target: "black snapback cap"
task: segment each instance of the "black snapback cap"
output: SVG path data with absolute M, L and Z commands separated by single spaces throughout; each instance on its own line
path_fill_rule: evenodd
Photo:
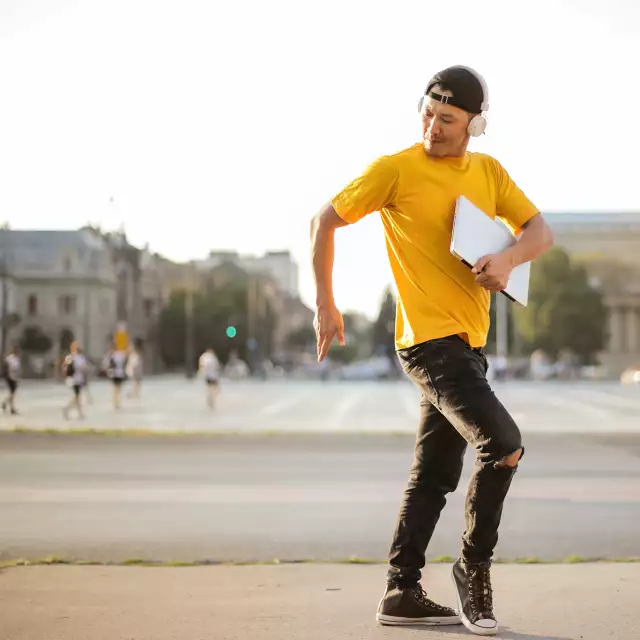
M 473 114 L 478 114 L 482 112 L 482 106 L 485 100 L 483 85 L 476 75 L 467 68 L 460 66 L 452 66 L 435 74 L 429 82 L 425 91 L 425 95 L 442 102 L 455 106 Z M 437 86 L 452 93 L 452 97 L 448 97 L 432 91 L 432 87 Z

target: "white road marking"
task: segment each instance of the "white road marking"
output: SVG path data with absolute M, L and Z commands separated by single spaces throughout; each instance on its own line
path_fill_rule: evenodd
M 640 415 L 640 394 L 637 399 L 618 396 L 610 393 L 593 389 L 587 390 L 580 392 L 580 396 L 584 398 L 586 402 L 592 402 L 595 400 L 600 403 L 619 409 L 629 409 L 638 412 Z
M 267 405 L 258 410 L 257 414 L 264 416 L 271 416 L 282 413 L 286 410 L 298 404 L 302 403 L 305 399 L 311 395 L 310 391 L 305 393 L 294 393 L 286 394 L 285 398 L 278 400 Z
M 570 412 L 574 412 L 591 418 L 598 417 L 604 419 L 611 419 L 611 412 L 596 405 L 586 403 L 585 401 L 571 399 L 567 396 L 557 397 L 546 395 L 540 399 L 539 406 L 549 405 Z
M 342 429 L 343 423 L 348 413 L 357 405 L 367 392 L 365 389 L 355 390 L 351 390 L 349 389 L 346 396 L 341 400 L 327 418 L 327 428 L 333 430 L 343 430 L 347 431 L 351 430 L 349 427 Z

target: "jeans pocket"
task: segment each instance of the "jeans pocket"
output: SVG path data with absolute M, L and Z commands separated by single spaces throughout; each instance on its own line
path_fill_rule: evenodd
M 439 406 L 439 394 L 432 380 L 429 369 L 433 356 L 433 352 L 431 343 L 422 343 L 399 351 L 398 354 L 401 365 L 405 373 L 429 401 L 437 407 Z

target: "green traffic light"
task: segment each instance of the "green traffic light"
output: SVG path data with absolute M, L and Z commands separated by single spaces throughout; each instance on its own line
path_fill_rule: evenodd
M 226 334 L 228 338 L 233 338 L 236 336 L 237 332 L 236 328 L 233 326 L 229 326 L 226 330 Z

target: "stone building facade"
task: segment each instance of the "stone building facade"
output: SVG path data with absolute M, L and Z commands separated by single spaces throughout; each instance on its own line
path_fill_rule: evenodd
M 27 374 L 48 375 L 53 371 L 52 366 L 68 348 L 71 341 L 78 340 L 92 363 L 99 365 L 119 325 L 124 322 L 132 342 L 137 339 L 144 344 L 150 371 L 158 367 L 153 333 L 164 301 L 168 295 L 163 285 L 159 265 L 162 260 L 145 249 L 137 249 L 129 244 L 123 234 L 104 234 L 93 227 L 72 231 L 0 229 L 0 254 L 2 265 L 2 290 L 13 294 L 13 305 L 19 321 L 4 332 L 5 348 L 21 341 L 26 331 L 39 332 L 49 337 L 53 347 L 46 353 L 26 359 Z M 3 307 L 3 318 L 9 315 L 8 304 Z
M 51 362 L 75 339 L 81 342 L 88 356 L 93 359 L 104 353 L 106 342 L 113 331 L 116 311 L 116 283 L 111 265 L 109 248 L 103 240 L 86 231 L 30 231 L 2 229 L 0 233 L 0 246 L 6 259 L 6 265 L 16 285 L 16 311 L 21 321 L 7 335 L 8 343 L 16 343 L 27 329 L 43 332 L 51 339 L 53 346 L 46 356 Z
M 552 213 L 545 216 L 553 230 L 556 244 L 566 249 L 575 260 L 584 264 L 589 274 L 592 284 L 602 291 L 609 314 L 609 340 L 607 348 L 600 356 L 601 361 L 609 370 L 612 375 L 617 375 L 628 366 L 640 364 L 640 213 L 603 213 L 599 214 L 563 213 Z

